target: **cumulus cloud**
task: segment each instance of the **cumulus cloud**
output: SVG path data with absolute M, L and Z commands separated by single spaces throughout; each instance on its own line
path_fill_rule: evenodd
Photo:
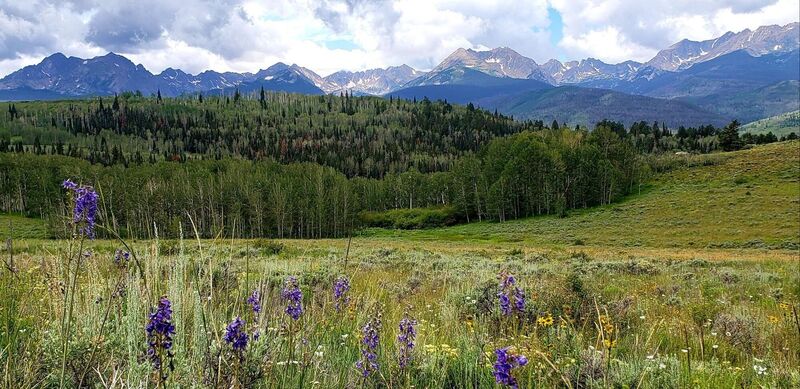
M 659 0 L 637 1 L 610 0 L 606 1 L 583 0 L 551 0 L 551 5 L 561 13 L 564 24 L 564 37 L 560 43 L 568 58 L 578 58 L 589 56 L 612 62 L 617 62 L 629 59 L 647 61 L 658 51 L 682 39 L 700 40 L 711 39 L 730 31 L 738 32 L 747 28 L 754 29 L 762 25 L 775 24 L 781 25 L 798 21 L 800 5 L 796 0 Z
M 157 74 L 168 66 L 195 73 L 208 69 L 220 71 L 256 71 L 278 61 L 301 64 L 323 75 L 342 69 L 358 70 L 406 63 L 421 69 L 431 68 L 458 47 L 473 48 L 510 47 L 540 63 L 556 56 L 563 60 L 593 57 L 613 63 L 629 59 L 645 61 L 659 50 L 683 38 L 698 40 L 712 38 L 730 30 L 737 31 L 765 24 L 786 24 L 797 20 L 800 6 L 796 0 L 648 0 L 357 0 L 63 0 L 0 0 L 0 76 L 56 52 L 83 57 L 91 57 L 113 51 L 126 56 Z M 561 16 L 557 26 L 550 16 L 554 9 Z

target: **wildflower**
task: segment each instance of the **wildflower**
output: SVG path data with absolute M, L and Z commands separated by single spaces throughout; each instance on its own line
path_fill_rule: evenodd
M 524 291 L 520 288 L 516 286 L 516 281 L 513 275 L 505 271 L 500 273 L 500 282 L 498 294 L 498 300 L 502 314 L 507 316 L 511 314 L 512 310 L 511 301 L 511 297 L 513 294 L 514 302 L 513 310 L 514 309 L 521 312 L 525 310 L 525 298 Z
M 545 316 L 541 316 L 537 318 L 537 323 L 539 326 L 546 327 L 553 325 L 554 321 L 553 316 L 549 313 Z
M 168 359 L 168 366 L 170 371 L 174 369 L 172 360 L 173 354 L 171 350 L 173 342 L 172 337 L 175 333 L 175 329 L 174 325 L 171 321 L 172 310 L 170 301 L 166 296 L 162 296 L 155 311 L 150 314 L 149 321 L 146 327 L 148 346 L 147 356 L 154 368 L 160 371 L 160 379 L 163 383 L 167 378 L 168 374 L 163 368 L 164 360 Z
M 362 329 L 361 359 L 356 362 L 356 367 L 361 371 L 364 378 L 368 377 L 373 372 L 378 370 L 379 366 L 377 362 L 377 351 L 379 344 L 379 333 L 381 326 L 381 315 L 379 314 L 369 319 Z
M 605 339 L 604 342 L 605 347 L 609 349 L 616 347 L 617 343 L 617 339 L 613 340 Z
M 464 321 L 467 327 L 470 332 L 474 332 L 474 319 L 472 316 L 468 316 Z
M 494 375 L 497 383 L 513 388 L 518 388 L 518 384 L 516 378 L 512 375 L 512 370 L 517 367 L 525 366 L 528 362 L 527 358 L 523 355 L 513 353 L 509 347 L 505 348 L 495 349 L 496 361 L 494 364 Z
M 68 179 L 63 182 L 62 186 L 66 189 L 73 192 L 74 203 L 73 214 L 73 223 L 78 224 L 82 224 L 78 231 L 91 239 L 95 236 L 94 231 L 97 208 L 98 195 L 91 186 L 79 186 Z
M 260 295 L 258 290 L 254 290 L 252 294 L 248 298 L 246 301 L 252 308 L 254 314 L 258 315 L 261 311 L 260 299 Z
M 115 252 L 114 257 L 114 262 L 118 267 L 123 268 L 127 265 L 128 262 L 130 257 L 130 253 L 126 251 L 119 249 L 118 248 Z
M 520 312 L 524 311 L 525 307 L 525 297 L 524 293 L 519 287 L 515 287 L 514 291 L 515 307 Z
M 403 318 L 399 324 L 399 332 L 397 339 L 399 346 L 399 366 L 402 368 L 406 367 L 409 363 L 411 359 L 411 354 L 415 346 L 416 328 L 417 321 L 409 318 L 408 313 L 405 313 Z
M 779 318 L 776 316 L 769 315 L 768 319 L 771 324 L 777 324 L 779 322 Z
M 753 365 L 753 368 L 757 375 L 765 375 L 767 370 L 767 368 L 763 366 L 757 365 Z
M 246 324 L 238 315 L 227 327 L 223 339 L 227 343 L 231 345 L 234 351 L 242 352 L 246 348 L 248 340 L 248 336 L 244 328 Z
M 335 303 L 335 307 L 338 312 L 341 308 L 349 303 L 349 298 L 348 293 L 350 289 L 350 282 L 348 278 L 344 276 L 339 276 L 335 281 L 333 287 L 333 294 Z
M 284 288 L 282 292 L 282 298 L 288 301 L 285 311 L 293 320 L 298 320 L 303 312 L 302 300 L 303 296 L 299 286 L 299 283 L 296 277 L 292 276 L 285 281 Z
M 782 302 L 779 305 L 779 306 L 782 310 L 789 311 L 791 306 L 788 303 Z

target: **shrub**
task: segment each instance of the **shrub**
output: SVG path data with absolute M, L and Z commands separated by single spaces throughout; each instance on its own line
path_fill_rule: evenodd
M 390 210 L 381 212 L 363 212 L 359 214 L 359 219 L 362 224 L 367 227 L 372 227 L 402 229 L 418 229 L 449 226 L 458 223 L 460 219 L 454 207 L 446 206 L 447 207 L 423 208 L 401 209 Z

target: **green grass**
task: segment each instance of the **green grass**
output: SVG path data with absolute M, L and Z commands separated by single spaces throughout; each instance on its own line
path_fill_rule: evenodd
M 740 128 L 740 132 L 744 133 L 763 134 L 771 132 L 778 137 L 789 135 L 791 133 L 796 133 L 800 136 L 800 110 L 798 110 L 767 118 L 746 124 Z
M 761 146 L 748 150 L 718 155 L 712 164 L 682 168 L 657 177 L 648 187 L 616 204 L 571 212 L 565 219 L 554 216 L 537 217 L 500 223 L 489 222 L 468 224 L 439 229 L 404 231 L 374 229 L 363 232 L 366 237 L 388 237 L 397 239 L 458 241 L 519 242 L 540 245 L 588 245 L 621 247 L 686 248 L 728 247 L 733 248 L 773 248 L 796 249 L 800 246 L 800 141 Z
M 5 239 L 11 238 L 18 239 L 45 239 L 51 237 L 46 221 L 40 219 L 30 218 L 18 215 L 10 214 L 0 214 L 0 238 Z
M 157 240 L 128 242 L 141 266 L 114 264 L 114 251 L 124 247 L 120 241 L 15 240 L 14 273 L 0 268 L 0 387 L 58 387 L 62 377 L 65 295 L 79 255 L 82 259 L 74 291 L 74 313 L 66 355 L 65 386 L 101 387 L 115 380 L 129 387 L 157 387 L 158 377 L 147 358 L 146 321 L 161 295 L 172 300 L 174 335 L 174 371 L 169 372 L 168 387 L 345 388 L 385 388 L 496 387 L 492 371 L 495 348 L 509 347 L 530 361 L 513 372 L 521 387 L 776 388 L 800 387 L 800 278 L 797 246 L 800 220 L 799 141 L 683 161 L 687 166 L 656 177 L 649 187 L 617 204 L 574 212 L 565 218 L 543 217 L 504 223 L 480 223 L 428 230 L 400 231 L 372 229 L 352 240 Z M 381 370 L 365 379 L 355 366 L 361 355 L 363 326 L 378 314 L 382 322 L 377 359 Z M 511 271 L 526 297 L 525 309 L 504 317 L 498 305 L 498 275 Z M 397 326 L 405 312 L 419 323 L 412 364 L 403 370 L 397 362 Z M 287 317 L 281 291 L 286 276 L 297 276 L 303 293 L 304 313 L 297 322 Z M 248 334 L 262 334 L 240 354 L 222 339 L 228 322 L 241 315 Z M 343 274 L 351 279 L 350 300 L 340 312 L 335 309 L 331 292 L 334 280 Z M 255 288 L 260 291 L 263 310 L 256 316 L 245 301 Z M 44 222 L 26 221 L 43 229 Z M 3 221 L 22 218 L 5 215 Z
M 400 240 L 355 239 L 346 262 L 342 240 L 286 241 L 281 244 L 258 241 L 145 241 L 131 244 L 145 271 L 139 274 L 132 262 L 125 269 L 113 265 L 113 250 L 121 245 L 111 241 L 86 242 L 82 250 L 92 253 L 81 265 L 66 375 L 67 387 L 74 387 L 88 369 L 84 384 L 96 388 L 116 377 L 132 387 L 156 387 L 156 374 L 146 358 L 145 324 L 152 305 L 164 294 L 173 304 L 175 370 L 169 374 L 169 387 L 182 388 L 205 382 L 207 386 L 275 388 L 296 387 L 493 387 L 494 349 L 507 346 L 529 358 L 529 365 L 513 370 L 522 387 L 579 387 L 590 388 L 625 387 L 659 388 L 668 387 L 795 387 L 800 384 L 798 324 L 791 314 L 800 294 L 796 262 L 769 255 L 764 260 L 704 259 L 698 250 L 691 259 L 676 259 L 656 253 L 596 255 L 591 248 L 562 250 L 502 244 L 489 248 L 482 244 L 410 243 L 411 247 L 392 247 Z M 1 325 L 0 378 L 6 387 L 56 387 L 61 377 L 61 321 L 65 300 L 58 286 L 65 281 L 64 264 L 71 242 L 24 240 L 15 257 L 16 276 L 3 271 L 0 286 Z M 360 355 L 362 326 L 378 313 L 382 321 L 377 361 L 381 371 L 364 380 L 355 365 Z M 510 270 L 527 297 L 526 309 L 505 317 L 497 305 L 498 273 Z M 413 364 L 404 370 L 397 363 L 397 326 L 405 311 L 418 322 Z M 300 278 L 305 312 L 297 322 L 287 317 L 280 294 L 283 281 L 290 274 Z M 245 319 L 248 335 L 259 330 L 262 336 L 239 355 L 223 339 L 226 325 L 237 315 Z M 341 274 L 351 277 L 350 302 L 338 313 L 331 298 L 332 281 Z M 261 291 L 263 311 L 256 317 L 245 301 L 253 289 Z M 768 374 L 758 375 L 752 366 L 766 367 Z M 615 342 L 609 350 L 603 339 Z

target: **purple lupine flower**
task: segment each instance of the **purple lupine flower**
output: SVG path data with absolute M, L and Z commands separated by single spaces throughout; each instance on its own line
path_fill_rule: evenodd
M 62 184 L 62 187 L 68 190 L 73 190 L 77 189 L 78 186 L 70 179 L 66 179 Z
M 128 262 L 130 257 L 130 253 L 126 251 L 119 249 L 118 248 L 115 252 L 114 257 L 114 263 L 119 267 L 124 267 L 126 266 Z
M 162 368 L 166 358 L 168 361 L 168 366 L 170 371 L 174 369 L 172 360 L 173 354 L 171 350 L 173 342 L 172 337 L 175 333 L 175 327 L 171 320 L 172 312 L 171 303 L 166 296 L 162 296 L 156 309 L 150 315 L 146 329 L 148 344 L 147 356 L 154 368 L 159 370 L 161 374 L 159 378 L 163 381 L 167 378 L 168 372 Z
M 253 312 L 257 315 L 261 312 L 260 298 L 260 294 L 258 290 L 257 289 L 253 291 L 253 292 L 248 298 L 246 301 L 252 308 Z
M 350 299 L 348 293 L 350 289 L 350 282 L 348 278 L 344 276 L 340 276 L 335 280 L 333 288 L 333 293 L 335 304 L 336 311 L 340 311 L 342 307 L 347 305 Z
M 416 328 L 417 322 L 409 317 L 408 313 L 405 313 L 403 318 L 399 324 L 399 333 L 397 338 L 399 349 L 399 357 L 398 355 L 399 366 L 402 368 L 406 367 L 411 361 L 412 353 L 415 346 Z
M 516 281 L 513 275 L 505 271 L 500 273 L 500 280 L 499 290 L 497 295 L 500 308 L 503 315 L 507 316 L 511 314 L 513 308 L 519 312 L 523 312 L 525 308 L 525 298 L 524 291 L 520 288 L 516 286 Z M 511 299 L 512 293 L 514 298 L 514 306 L 511 305 Z
M 302 300 L 303 296 L 299 286 L 299 283 L 296 277 L 290 275 L 285 282 L 282 292 L 282 298 L 287 301 L 287 305 L 285 311 L 293 320 L 298 320 L 303 312 Z
M 379 344 L 379 333 L 381 326 L 381 317 L 379 313 L 377 316 L 372 316 L 362 329 L 361 358 L 356 363 L 356 367 L 361 371 L 364 378 L 366 378 L 373 372 L 377 371 L 379 367 L 377 352 Z
M 520 288 L 515 286 L 514 293 L 515 309 L 520 312 L 524 311 L 525 309 L 525 296 L 524 291 Z
M 518 384 L 516 378 L 512 375 L 512 370 L 518 367 L 525 366 L 528 362 L 527 358 L 523 355 L 512 353 L 508 347 L 495 350 L 496 357 L 496 361 L 494 364 L 494 376 L 497 383 L 513 388 L 518 388 Z
M 91 186 L 78 185 L 68 179 L 61 184 L 66 189 L 73 192 L 74 199 L 73 218 L 73 223 L 82 225 L 79 229 L 80 233 L 84 234 L 92 240 L 94 237 L 94 230 L 97 207 L 98 195 Z
M 505 292 L 501 290 L 498 294 L 499 303 L 501 311 L 503 315 L 507 316 L 511 314 L 511 310 L 509 297 L 508 296 Z
M 245 330 L 245 323 L 238 315 L 227 327 L 223 339 L 227 343 L 231 345 L 234 351 L 242 352 L 246 348 L 248 340 L 248 336 Z

